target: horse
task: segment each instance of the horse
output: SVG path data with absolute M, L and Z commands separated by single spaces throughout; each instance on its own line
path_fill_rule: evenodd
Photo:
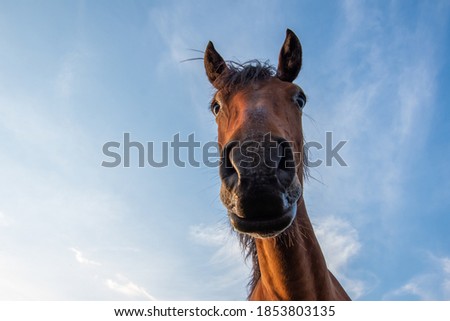
M 302 126 L 302 113 L 307 98 L 301 87 L 293 83 L 302 68 L 302 49 L 300 41 L 293 31 L 287 29 L 285 39 L 279 54 L 277 69 L 268 63 L 254 60 L 241 64 L 231 61 L 225 61 L 209 40 L 203 57 L 207 78 L 216 90 L 210 105 L 218 128 L 218 143 L 220 155 L 219 173 L 221 182 L 220 198 L 228 213 L 229 220 L 253 265 L 247 300 L 350 300 L 349 296 L 328 268 L 307 212 L 303 195 L 303 187 L 307 169 Z

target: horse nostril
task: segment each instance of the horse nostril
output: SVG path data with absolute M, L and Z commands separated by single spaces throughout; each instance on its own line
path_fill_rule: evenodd
M 278 151 L 278 162 L 277 167 L 276 174 L 280 182 L 285 186 L 289 186 L 291 183 L 295 175 L 295 164 L 294 155 L 291 147 L 288 141 L 283 140 L 278 143 L 277 153 Z
M 222 153 L 220 167 L 219 171 L 221 179 L 230 186 L 231 188 L 233 184 L 237 182 L 237 172 L 235 166 L 234 167 L 231 157 L 232 159 L 232 153 L 233 148 L 235 148 L 237 144 L 237 142 L 229 142 L 224 148 Z
M 285 188 L 290 186 L 296 174 L 295 169 L 295 164 L 293 151 L 289 142 L 281 138 L 276 138 L 275 141 L 247 141 L 243 143 L 236 141 L 232 141 L 225 146 L 222 152 L 220 168 L 220 175 L 225 186 L 231 189 L 239 185 L 245 189 L 248 185 L 261 184 L 265 184 L 272 179 L 277 180 Z

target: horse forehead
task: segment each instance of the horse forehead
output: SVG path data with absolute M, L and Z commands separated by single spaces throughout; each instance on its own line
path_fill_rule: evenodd
M 286 98 L 291 90 L 288 89 L 291 89 L 283 84 L 281 84 L 270 82 L 258 82 L 248 86 L 242 90 L 238 91 L 233 97 L 232 101 L 238 105 L 243 106 L 252 106 L 257 108 L 257 112 L 263 113 L 265 111 L 261 108 L 261 104 L 266 106 L 271 105 L 272 102 L 279 101 Z

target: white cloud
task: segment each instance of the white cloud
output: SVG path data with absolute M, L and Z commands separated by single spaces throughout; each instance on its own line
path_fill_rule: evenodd
M 100 263 L 87 259 L 81 251 L 75 248 L 74 248 L 69 249 L 73 252 L 74 252 L 76 260 L 81 264 L 88 265 L 92 265 L 97 266 L 101 265 Z
M 450 258 L 446 257 L 442 258 L 441 257 L 440 261 L 442 268 L 445 274 L 449 276 L 450 278 Z
M 245 285 L 247 284 L 250 273 L 250 268 L 246 263 L 236 235 L 232 235 L 231 227 L 222 224 L 206 225 L 194 225 L 189 228 L 189 235 L 192 241 L 206 247 L 212 248 L 213 252 L 208 264 L 215 269 L 216 276 L 211 277 L 207 285 L 217 289 L 227 289 L 231 290 L 236 288 L 236 286 L 241 286 L 242 292 L 242 297 L 245 297 Z
M 373 273 L 382 268 L 366 266 L 363 271 L 348 270 L 348 264 L 368 242 L 385 246 L 396 245 L 393 240 L 406 231 L 398 227 L 409 221 L 404 209 L 411 195 L 406 195 L 406 179 L 411 176 L 411 160 L 416 159 L 426 147 L 425 142 L 435 106 L 436 72 L 439 66 L 435 52 L 439 37 L 423 16 L 416 20 L 414 28 L 397 25 L 398 9 L 394 4 L 389 14 L 381 19 L 379 5 L 362 5 L 357 1 L 345 1 L 342 6 L 344 17 L 340 30 L 324 56 L 323 63 L 316 68 L 319 76 L 310 93 L 312 110 L 308 110 L 320 126 L 320 132 L 318 137 L 312 127 L 305 130 L 307 139 L 322 139 L 324 131 L 333 131 L 333 141 L 348 140 L 341 154 L 349 166 L 345 168 L 337 166 L 314 169 L 313 173 L 320 172 L 324 185 L 317 186 L 314 182 L 305 187 L 311 213 L 318 217 L 316 230 L 331 270 L 335 271 L 345 288 L 357 298 L 369 293 L 382 277 Z M 424 286 L 428 282 L 435 283 L 433 275 L 423 275 L 410 279 L 399 292 L 413 294 L 422 298 L 434 297 L 432 289 Z M 335 222 L 327 216 L 330 210 L 335 217 L 342 218 L 343 222 Z M 360 236 L 347 222 L 355 222 Z M 364 233 L 375 227 L 379 229 L 379 233 Z M 328 93 L 323 96 L 324 84 Z M 417 51 L 418 42 L 423 50 Z M 330 78 L 323 82 L 324 77 Z
M 322 247 L 330 269 L 337 274 L 343 273 L 350 259 L 358 253 L 361 247 L 358 238 L 358 231 L 350 225 L 350 223 L 342 219 L 331 216 L 320 219 L 315 227 L 315 231 Z
M 105 282 L 106 286 L 113 291 L 120 293 L 130 298 L 137 299 L 142 298 L 150 300 L 157 300 L 153 296 L 148 293 L 143 287 L 137 285 L 122 275 L 117 274 L 114 279 L 109 278 Z
M 194 241 L 198 243 L 202 244 L 206 246 L 221 246 L 226 243 L 229 236 L 229 232 L 226 232 L 223 227 L 217 224 L 209 226 L 202 224 L 200 225 L 194 225 L 189 227 L 189 235 L 192 239 Z
M 388 292 L 384 295 L 384 299 L 390 300 L 397 299 L 405 299 L 436 300 L 450 300 L 450 257 L 437 257 L 431 254 L 424 258 L 432 264 L 428 269 L 421 273 L 414 276 L 403 285 L 398 288 Z
M 307 140 L 323 141 L 325 131 L 333 131 L 333 141 L 347 140 L 341 155 L 349 166 L 344 168 L 337 166 L 313 169 L 312 174 L 319 172 L 324 185 L 316 186 L 310 183 L 305 192 L 310 194 L 308 200 L 315 213 L 327 213 L 332 209 L 333 215 L 353 221 L 358 219 L 358 228 L 370 228 L 374 223 L 382 225 L 378 234 L 386 241 L 389 235 L 398 235 L 398 225 L 391 222 L 393 218 L 397 219 L 405 213 L 403 207 L 409 198 L 405 193 L 406 186 L 405 181 L 411 171 L 410 165 L 426 147 L 424 143 L 430 126 L 434 107 L 433 101 L 436 84 L 436 72 L 438 67 L 435 54 L 437 37 L 424 19 L 418 19 L 416 27 L 407 29 L 396 24 L 397 12 L 394 5 L 388 16 L 381 20 L 378 6 L 370 4 L 366 6 L 357 1 L 346 1 L 343 5 L 344 20 L 338 34 L 323 57 L 323 63 L 315 69 L 318 75 L 310 93 L 312 114 L 320 126 L 319 137 L 306 121 L 305 131 Z M 327 94 L 323 96 L 324 85 L 326 85 Z M 418 42 L 423 50 L 416 50 Z
M 223 267 L 237 267 L 240 271 L 244 270 L 239 266 L 243 266 L 243 255 L 236 236 L 232 234 L 231 227 L 222 224 L 208 225 L 201 224 L 199 225 L 190 226 L 189 231 L 189 235 L 193 241 L 204 246 L 215 248 L 215 252 L 211 259 L 211 263 Z
M 383 299 L 387 300 L 404 299 L 404 298 L 411 299 L 411 297 L 415 299 L 424 300 L 435 300 L 434 294 L 435 290 L 430 291 L 431 289 L 429 285 L 431 283 L 435 283 L 435 281 L 431 275 L 426 274 L 426 275 L 417 276 L 413 278 L 405 284 L 399 288 L 386 294 Z
M 178 4 L 167 8 L 154 8 L 149 11 L 149 21 L 152 25 L 152 32 L 154 32 L 154 26 L 159 34 L 170 51 L 168 55 L 162 57 L 162 65 L 159 67 L 167 67 L 179 65 L 180 61 L 184 60 L 190 52 L 189 53 L 189 48 L 196 49 L 200 48 L 191 48 L 199 41 L 198 34 L 188 21 L 192 11 L 192 4 Z
M 95 282 L 97 287 L 100 287 L 97 290 L 101 292 L 101 288 L 105 286 L 109 290 L 116 294 L 120 295 L 119 299 L 137 299 L 156 300 L 155 297 L 149 294 L 144 287 L 138 285 L 130 280 L 121 273 L 111 273 L 111 267 L 105 266 L 97 262 L 87 258 L 83 252 L 75 248 L 70 248 L 71 251 L 74 252 L 76 260 L 82 265 L 94 267 L 101 267 L 91 271 L 85 271 Z M 116 296 L 106 296 L 116 299 Z
M 335 274 L 349 293 L 353 299 L 357 299 L 367 292 L 367 285 L 364 281 L 355 279 L 348 276 L 347 268 L 349 263 L 358 253 L 361 247 L 358 237 L 358 233 L 356 229 L 351 226 L 349 222 L 335 217 L 327 217 L 319 220 L 319 222 L 314 228 L 323 250 L 330 270 Z M 245 284 L 250 272 L 250 267 L 243 263 L 244 259 L 239 245 L 236 236 L 229 232 L 230 227 L 218 224 L 214 225 L 199 225 L 191 226 L 189 232 L 190 237 L 194 242 L 214 249 L 209 264 L 216 269 L 219 276 L 214 279 L 214 285 L 222 287 L 231 287 L 237 284 Z
M 351 297 L 356 300 L 367 292 L 367 285 L 364 281 L 353 278 L 349 276 L 348 267 L 349 262 L 358 254 L 361 247 L 357 230 L 346 220 L 331 216 L 320 218 L 314 227 L 316 235 L 319 241 L 329 268 L 332 273 L 337 277 Z

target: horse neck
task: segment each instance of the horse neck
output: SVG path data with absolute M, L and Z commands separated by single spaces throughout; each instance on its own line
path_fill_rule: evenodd
M 249 298 L 253 300 L 343 300 L 349 298 L 332 274 L 328 271 L 324 257 L 307 214 L 303 198 L 298 205 L 296 218 L 291 227 L 279 237 L 262 239 L 255 239 L 257 254 L 261 276 Z

